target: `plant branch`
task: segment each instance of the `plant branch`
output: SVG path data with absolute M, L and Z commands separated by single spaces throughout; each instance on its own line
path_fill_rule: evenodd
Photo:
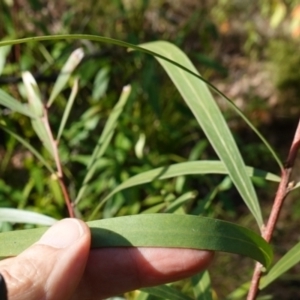
M 75 217 L 74 211 L 69 194 L 64 181 L 64 176 L 60 159 L 58 151 L 58 146 L 57 142 L 54 138 L 49 124 L 47 108 L 44 108 L 44 115 L 42 119 L 51 142 L 52 146 L 53 154 L 57 170 L 57 178 L 60 185 L 63 196 L 67 207 L 68 211 L 70 217 L 73 218 Z
M 299 121 L 289 153 L 284 167 L 281 173 L 281 180 L 277 190 L 273 205 L 268 221 L 266 228 L 263 232 L 263 236 L 266 241 L 270 242 L 282 207 L 283 203 L 291 188 L 290 185 L 290 179 L 292 171 L 297 155 L 300 145 L 300 119 Z M 262 265 L 259 263 L 257 263 L 252 277 L 251 284 L 248 295 L 247 300 L 255 300 L 259 289 L 259 284 L 262 273 Z

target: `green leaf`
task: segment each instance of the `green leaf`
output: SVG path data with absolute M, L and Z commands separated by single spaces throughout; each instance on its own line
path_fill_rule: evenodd
M 124 87 L 119 100 L 113 109 L 106 123 L 102 133 L 94 150 L 88 165 L 86 174 L 82 185 L 74 202 L 76 206 L 80 202 L 86 191 L 89 182 L 93 176 L 97 168 L 97 161 L 102 157 L 106 150 L 113 136 L 117 123 L 119 117 L 123 110 L 129 96 L 131 92 L 131 86 L 130 85 Z
M 261 211 L 255 190 L 251 181 L 247 175 L 246 167 L 228 126 L 221 112 L 211 94 L 207 86 L 204 82 L 200 82 L 196 77 L 186 72 L 161 58 L 156 58 L 168 74 L 194 115 L 220 159 L 222 160 L 225 165 L 232 180 L 244 201 L 255 218 L 260 228 L 263 222 Z M 160 41 L 141 45 L 141 47 L 145 48 L 177 62 L 189 69 L 194 73 L 198 74 L 198 72 L 185 54 L 177 47 L 167 42 Z
M 176 289 L 170 286 L 164 285 L 154 287 L 146 288 L 139 289 L 143 292 L 159 297 L 163 299 L 176 300 L 192 300 L 191 298 L 186 295 L 182 293 Z
M 162 298 L 158 297 L 157 297 L 153 295 L 151 295 L 140 290 L 138 294 L 134 299 L 135 300 L 159 300 Z M 112 300 L 114 300 L 113 298 Z
M 26 92 L 29 104 L 29 106 L 36 117 L 42 117 L 44 113 L 44 109 L 42 101 L 40 92 L 37 84 L 34 78 L 31 73 L 27 71 L 22 73 L 22 77 Z
M 54 224 L 57 220 L 48 216 L 38 213 L 19 209 L 7 208 L 0 208 L 0 222 L 4 222 L 19 223 L 33 224 L 49 226 Z
M 278 164 L 281 170 L 283 169 L 283 165 L 279 158 L 271 146 L 255 127 L 240 110 L 234 103 L 232 100 L 231 100 L 213 85 L 203 78 L 197 73 L 192 72 L 189 68 L 187 68 L 176 61 L 173 61 L 167 57 L 144 48 L 128 43 L 118 40 L 106 37 L 92 35 L 80 34 L 67 34 L 65 35 L 58 35 L 42 36 L 38 36 L 26 38 L 0 42 L 0 47 L 7 45 L 12 45 L 35 41 L 60 40 L 68 39 L 69 40 L 78 40 L 82 39 L 84 40 L 88 40 L 116 45 L 139 51 L 162 59 L 167 61 L 199 79 L 204 82 L 213 90 L 218 94 L 223 97 L 246 123 L 257 135 L 261 140 L 270 152 L 275 160 Z
M 251 282 L 247 282 L 243 284 L 234 291 L 228 295 L 225 299 L 226 300 L 238 300 L 245 299 L 250 287 Z M 274 298 L 270 295 L 265 295 L 257 297 L 257 300 L 273 300 Z
M 167 208 L 164 212 L 167 213 L 173 213 L 186 202 L 190 200 L 195 198 L 196 196 L 195 192 L 186 192 L 173 201 Z
M 166 203 L 161 203 L 154 205 L 149 208 L 146 209 L 141 212 L 143 214 L 150 214 L 157 213 L 161 212 L 166 205 L 164 204 Z
M 219 193 L 227 190 L 231 188 L 232 186 L 232 182 L 230 178 L 231 177 L 226 176 L 225 177 L 221 182 L 211 189 L 192 211 L 191 213 L 194 215 L 202 215 L 206 213 L 209 208 L 212 204 L 213 200 L 216 198 Z
M 71 54 L 69 58 L 63 67 L 55 83 L 47 105 L 47 107 L 50 107 L 53 102 L 58 95 L 63 89 L 65 86 L 71 75 L 71 74 L 78 65 L 84 56 L 83 48 L 79 48 L 74 51 Z
M 37 116 L 32 112 L 27 104 L 23 104 L 18 101 L 9 95 L 1 89 L 0 90 L 0 104 L 13 111 L 13 112 L 17 112 L 29 117 L 34 118 Z
M 139 136 L 139 138 L 135 145 L 135 153 L 137 157 L 137 158 L 142 159 L 144 154 L 143 152 L 144 150 L 146 139 L 146 135 L 143 133 L 142 132 Z
M 105 93 L 107 89 L 109 82 L 109 78 L 108 73 L 109 75 L 109 68 L 107 67 L 103 67 L 105 68 L 100 69 L 97 74 L 96 73 L 95 79 L 93 84 L 92 97 L 94 100 L 99 100 Z
M 192 161 L 181 163 L 174 164 L 169 166 L 157 168 L 134 176 L 128 179 L 119 185 L 104 198 L 95 209 L 90 218 L 91 220 L 100 209 L 105 202 L 115 194 L 125 189 L 156 180 L 160 180 L 184 175 L 217 174 L 229 174 L 224 164 L 220 161 L 206 161 Z M 248 176 L 257 177 L 263 178 L 267 180 L 278 182 L 280 181 L 280 177 L 271 173 L 266 172 L 261 170 L 250 167 L 246 167 L 246 169 Z
M 268 274 L 261 279 L 259 288 L 261 290 L 267 287 L 271 283 L 273 282 L 286 272 L 291 268 L 300 262 L 300 241 L 291 249 L 269 270 Z M 239 287 L 234 291 L 227 296 L 226 300 L 244 299 L 249 290 L 250 282 L 246 282 Z
M 54 156 L 54 150 L 52 145 L 51 140 L 50 134 L 45 125 L 45 122 L 44 122 L 39 118 L 35 119 L 31 119 L 31 123 L 34 130 L 43 145 L 51 155 L 53 158 Z
M 36 117 L 31 119 L 32 126 L 35 132 L 43 144 L 43 145 L 54 158 L 53 147 L 51 141 L 50 128 L 48 122 L 45 117 L 44 106 L 42 101 L 40 92 L 37 84 L 34 78 L 30 72 L 24 72 L 22 75 L 23 82 L 26 89 L 27 96 L 29 104 L 30 110 L 34 113 Z
M 112 218 L 93 221 L 87 223 L 91 230 L 92 238 L 91 248 L 95 248 L 112 247 L 149 247 L 186 248 L 228 252 L 247 256 L 257 260 L 267 267 L 269 266 L 272 260 L 272 250 L 270 246 L 261 236 L 246 228 L 227 222 L 215 219 L 208 218 L 189 215 L 163 214 L 146 214 Z M 17 255 L 39 239 L 47 228 L 33 229 L 0 233 L 0 257 L 5 257 Z
M 236 300 L 245 299 L 245 296 L 248 292 L 250 287 L 250 282 L 246 282 L 240 286 L 235 290 L 229 294 L 226 298 L 226 300 Z
M 74 82 L 70 96 L 68 100 L 67 105 L 65 109 L 58 132 L 57 138 L 56 139 L 57 143 L 58 143 L 65 127 L 66 123 L 73 105 L 74 103 L 74 101 L 78 91 L 78 78 L 76 78 Z
M 195 297 L 194 299 L 197 300 L 213 300 L 212 295 L 210 277 L 208 271 L 204 271 L 204 272 L 198 274 L 192 277 L 192 284 Z
M 262 278 L 260 284 L 260 289 L 262 289 L 266 287 L 275 280 L 290 269 L 291 268 L 300 262 L 300 242 L 299 242 L 282 257 L 269 271 L 267 275 Z

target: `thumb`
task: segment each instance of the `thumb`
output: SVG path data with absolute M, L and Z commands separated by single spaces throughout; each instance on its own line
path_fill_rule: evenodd
M 58 222 L 54 225 L 43 235 L 39 241 L 15 258 L 11 258 L 0 262 L 0 272 L 5 279 L 8 291 L 8 298 L 11 300 L 19 300 L 24 299 L 37 300 L 41 299 L 50 300 L 62 300 L 69 299 L 74 292 L 83 274 L 90 249 L 90 230 L 84 222 L 76 219 L 65 219 Z

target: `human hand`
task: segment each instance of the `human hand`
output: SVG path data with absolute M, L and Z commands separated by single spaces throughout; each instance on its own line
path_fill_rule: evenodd
M 0 261 L 0 272 L 4 277 L 7 287 L 9 300 L 38 300 L 42 299 L 49 300 L 83 300 L 102 299 L 128 291 L 148 286 L 154 286 L 188 277 L 206 268 L 213 259 L 213 252 L 188 249 L 154 248 L 104 248 L 90 250 L 90 230 L 84 222 L 76 219 L 65 219 L 56 223 L 44 234 L 40 240 L 18 256 Z

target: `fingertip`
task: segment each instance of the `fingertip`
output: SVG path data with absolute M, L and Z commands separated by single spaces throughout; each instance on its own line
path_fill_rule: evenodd
M 64 219 L 56 223 L 45 232 L 45 233 L 36 244 L 49 246 L 54 248 L 61 249 L 70 246 L 79 239 L 86 234 L 85 238 L 89 238 L 90 234 L 89 235 L 89 230 L 86 224 L 82 221 L 78 219 L 72 218 L 67 218 L 69 219 Z
M 214 252 L 189 249 L 169 248 L 143 248 L 128 247 L 124 248 L 109 248 L 93 249 L 90 253 L 85 272 L 84 279 L 80 284 L 77 290 L 77 299 L 83 299 L 87 296 L 83 291 L 89 290 L 89 295 L 103 299 L 128 291 L 144 287 L 159 285 L 189 277 L 206 269 L 212 261 L 214 256 Z
M 171 248 L 163 248 L 159 249 L 155 248 L 140 248 L 139 250 L 144 260 L 152 263 L 143 265 L 144 269 L 147 265 L 149 266 L 147 274 L 144 278 L 147 285 L 153 285 L 162 280 L 166 282 L 174 281 L 189 277 L 205 269 L 210 265 L 213 260 L 214 256 L 214 252 L 212 251 L 197 250 L 193 249 Z
M 186 253 L 185 255 L 189 258 L 187 260 L 193 264 L 194 264 L 194 267 L 198 268 L 203 269 L 207 268 L 212 262 L 214 258 L 215 254 L 215 252 L 214 251 L 202 250 L 189 249 L 185 249 Z

